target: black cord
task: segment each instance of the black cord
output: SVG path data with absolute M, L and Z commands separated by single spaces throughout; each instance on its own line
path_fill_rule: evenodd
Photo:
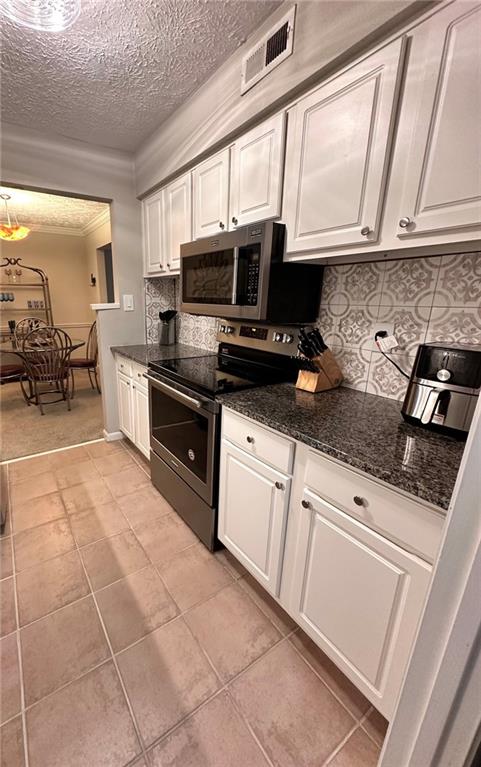
M 393 366 L 397 368 L 397 369 L 405 378 L 410 379 L 410 375 L 408 374 L 395 362 L 383 351 L 378 347 L 380 352 Z M 382 331 L 375 334 L 375 341 L 377 342 L 378 338 L 386 337 L 387 335 L 386 331 Z

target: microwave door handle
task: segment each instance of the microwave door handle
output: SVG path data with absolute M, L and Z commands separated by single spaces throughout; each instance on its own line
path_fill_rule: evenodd
M 425 425 L 429 424 L 431 421 L 436 407 L 438 403 L 439 397 L 443 390 L 437 389 L 432 389 L 429 394 L 423 412 L 421 416 L 421 423 Z
M 231 301 L 232 305 L 236 305 L 237 301 L 238 276 L 239 264 L 239 247 L 235 246 L 233 249 L 233 279 Z

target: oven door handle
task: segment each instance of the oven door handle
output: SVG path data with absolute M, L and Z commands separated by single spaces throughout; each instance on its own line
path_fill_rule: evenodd
M 175 398 L 194 406 L 197 409 L 201 409 L 205 406 L 204 402 L 181 392 L 175 388 L 154 377 L 144 373 L 145 378 L 152 383 L 152 385 L 167 392 Z

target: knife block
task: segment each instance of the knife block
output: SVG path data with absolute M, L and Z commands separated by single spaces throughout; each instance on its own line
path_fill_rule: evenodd
M 318 372 L 313 372 L 300 369 L 296 384 L 296 388 L 315 393 L 335 388 L 341 384 L 343 378 L 342 373 L 331 351 L 328 349 L 321 354 L 311 360 L 318 368 Z

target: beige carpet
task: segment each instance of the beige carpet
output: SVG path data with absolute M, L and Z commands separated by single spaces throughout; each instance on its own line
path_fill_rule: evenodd
M 22 396 L 18 382 L 0 386 L 0 424 L 1 428 L 0 447 L 0 460 L 6 460 L 64 447 L 103 437 L 103 423 L 101 397 L 97 392 L 91 389 L 87 373 L 79 370 L 75 375 L 76 389 L 74 398 L 71 402 L 71 412 L 68 412 L 66 403 L 62 402 L 45 406 L 45 415 L 41 415 L 37 406 L 27 406 Z

